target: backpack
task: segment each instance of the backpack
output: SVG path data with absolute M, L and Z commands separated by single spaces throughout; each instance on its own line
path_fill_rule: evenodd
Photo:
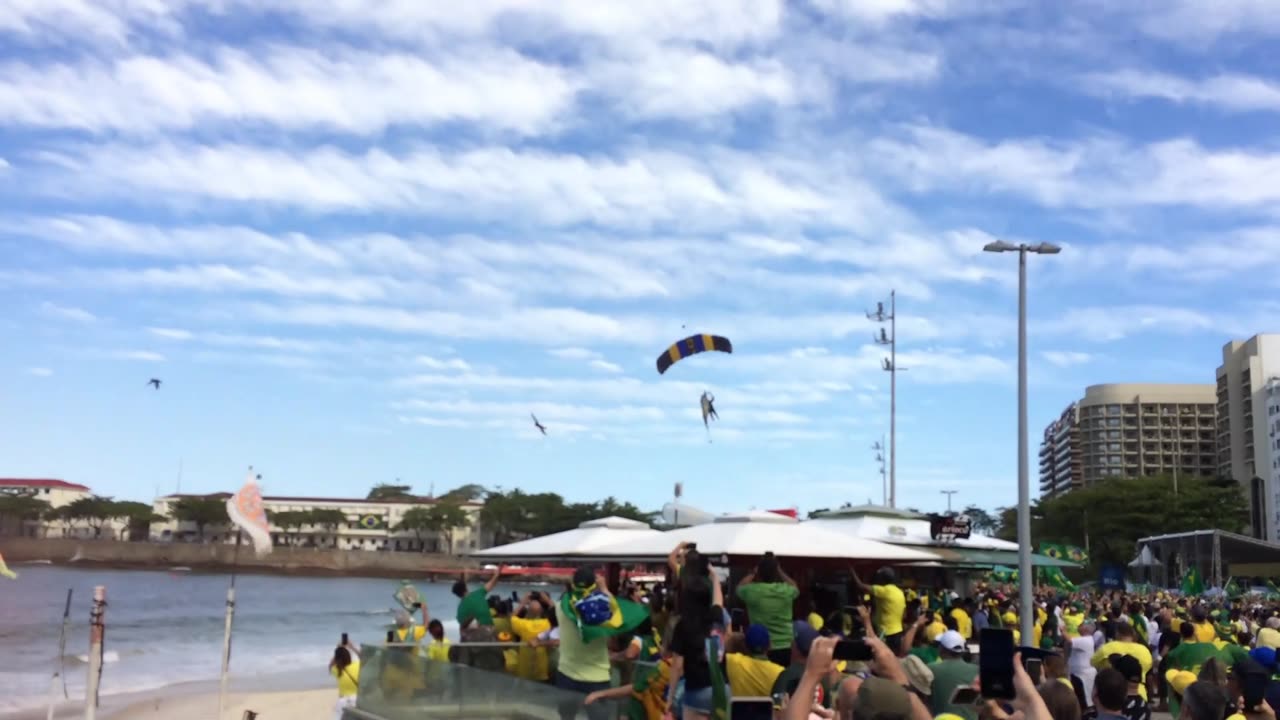
M 574 603 L 574 608 L 584 626 L 598 626 L 606 623 L 613 617 L 613 610 L 609 596 L 597 590 L 588 594 Z

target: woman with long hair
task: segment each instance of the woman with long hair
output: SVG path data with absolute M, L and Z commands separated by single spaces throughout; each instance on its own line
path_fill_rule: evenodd
M 360 658 L 358 649 L 350 641 L 335 648 L 334 654 L 329 665 L 329 672 L 337 680 L 338 698 L 334 706 L 334 720 L 342 720 L 344 708 L 355 708 L 359 689 Z

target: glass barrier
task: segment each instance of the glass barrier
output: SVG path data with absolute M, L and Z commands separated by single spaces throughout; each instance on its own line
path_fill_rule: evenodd
M 408 647 L 365 647 L 361 649 L 361 668 L 358 680 L 359 690 L 355 708 L 345 711 L 344 720 L 416 720 L 430 718 L 491 718 L 501 720 L 551 720 L 581 718 L 589 720 L 614 720 L 625 712 L 626 702 L 606 701 L 584 706 L 585 695 L 559 689 L 550 684 L 521 679 L 505 671 L 501 647 L 453 647 L 450 662 L 427 659 Z

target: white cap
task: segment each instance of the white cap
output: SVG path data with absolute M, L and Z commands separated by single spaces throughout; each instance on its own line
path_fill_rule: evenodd
M 966 643 L 963 637 L 957 631 L 949 630 L 941 634 L 938 638 L 937 642 L 940 647 L 951 652 L 962 653 L 966 650 Z

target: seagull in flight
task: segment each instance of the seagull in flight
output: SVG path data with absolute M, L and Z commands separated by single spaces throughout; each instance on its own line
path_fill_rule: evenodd
M 547 435 L 547 431 L 546 427 L 541 424 L 533 413 L 531 413 L 531 417 L 536 428 L 545 436 Z
M 157 390 L 159 390 L 162 383 L 161 379 L 153 378 L 148 381 L 147 385 L 152 386 Z

